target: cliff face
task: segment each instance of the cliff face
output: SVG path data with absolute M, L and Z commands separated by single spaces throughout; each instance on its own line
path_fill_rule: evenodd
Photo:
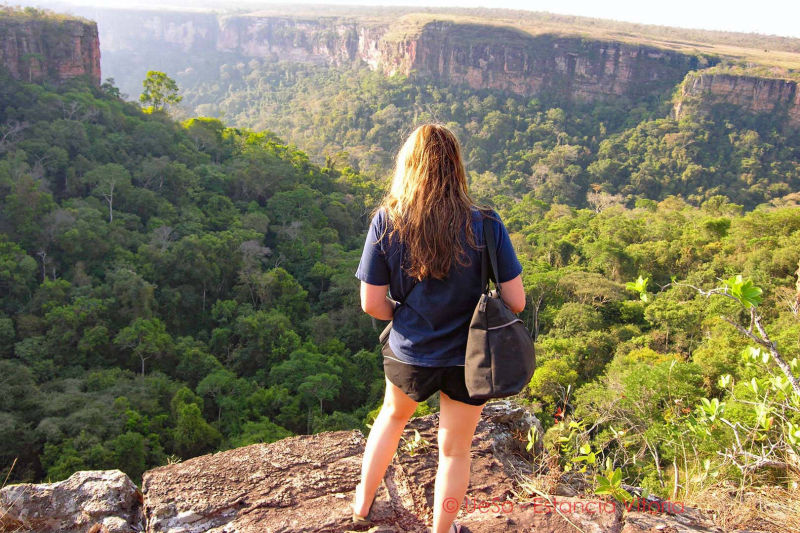
M 98 21 L 107 62 L 107 74 L 116 78 L 119 86 L 133 94 L 140 90 L 141 80 L 149 69 L 163 70 L 180 78 L 183 73 L 213 72 L 221 65 L 253 58 L 340 66 L 359 61 L 388 75 L 399 73 L 435 79 L 443 83 L 464 84 L 476 89 L 493 88 L 527 96 L 546 94 L 564 100 L 595 100 L 620 96 L 635 100 L 658 94 L 679 84 L 690 71 L 712 66 L 716 60 L 642 45 L 551 35 L 534 36 L 512 27 L 433 20 L 405 32 L 403 23 L 377 24 L 355 18 L 333 17 L 308 18 L 285 16 L 221 16 L 205 13 L 172 13 L 84 8 L 79 13 Z M 755 112 L 785 112 L 792 126 L 800 124 L 800 99 L 795 81 L 709 73 L 693 76 L 682 85 L 682 97 L 676 102 L 675 113 L 679 116 L 685 103 L 696 97 L 733 104 Z M 16 76 L 36 77 L 55 64 L 59 77 L 84 70 L 99 74 L 96 29 L 73 23 L 70 59 L 38 63 L 36 29 L 16 30 L 12 39 L 8 27 L 1 29 L 3 60 Z
M 310 21 L 273 17 L 268 18 L 256 17 L 233 17 L 221 20 L 217 49 L 226 52 L 236 52 L 249 57 L 271 57 L 276 60 L 340 65 L 348 63 L 359 57 L 359 26 L 354 23 L 326 23 L 315 20 Z
M 0 64 L 8 70 L 12 77 L 30 82 L 50 81 L 59 82 L 69 78 L 86 75 L 94 83 L 99 85 L 101 77 L 98 31 L 96 24 L 73 19 L 38 18 L 32 19 L 10 17 L 0 15 Z
M 643 97 L 655 91 L 668 89 L 678 83 L 688 71 L 698 66 L 698 57 L 647 47 L 547 35 L 535 37 L 514 28 L 437 21 L 426 24 L 417 36 L 398 39 L 388 37 L 389 27 L 361 26 L 355 22 L 348 23 L 269 17 L 232 17 L 222 21 L 217 47 L 219 51 L 234 52 L 251 57 L 269 57 L 279 60 L 343 65 L 359 59 L 389 75 L 397 73 L 433 78 L 445 83 L 464 84 L 476 89 L 493 88 L 528 96 L 546 92 L 562 97 L 589 100 L 611 96 Z
M 669 89 L 681 81 L 688 71 L 702 66 L 698 57 L 650 47 L 550 35 L 535 36 L 511 27 L 438 21 L 427 22 L 405 31 L 405 23 L 379 24 L 352 18 L 325 17 L 311 18 L 254 15 L 218 17 L 210 14 L 182 13 L 167 14 L 94 9 L 80 12 L 99 21 L 105 54 L 115 62 L 105 69 L 119 81 L 126 78 L 122 70 L 141 63 L 137 58 L 146 54 L 150 65 L 179 74 L 191 64 L 203 62 L 204 70 L 215 54 L 223 64 L 255 57 L 269 60 L 341 65 L 362 62 L 388 75 L 399 73 L 437 79 L 443 83 L 464 84 L 474 88 L 496 88 L 527 96 L 549 93 L 563 99 L 592 100 L 615 96 L 623 96 L 636 99 Z M 141 75 L 129 89 L 138 91 Z
M 688 76 L 682 86 L 674 107 L 674 116 L 679 118 L 691 110 L 706 110 L 713 104 L 730 104 L 738 106 L 751 113 L 772 113 L 777 118 L 783 118 L 788 125 L 795 127 L 800 126 L 800 92 L 796 81 L 781 79 L 718 73 L 700 73 Z
M 585 100 L 593 100 L 613 95 L 637 98 L 666 89 L 678 83 L 689 70 L 699 67 L 698 57 L 649 47 L 549 35 L 534 36 L 512 28 L 435 21 L 424 26 L 418 38 L 383 44 L 382 66 L 389 75 L 396 71 L 408 74 L 412 71 L 450 83 L 464 83 L 473 88 L 493 88 L 509 91 L 526 96 L 547 93 Z
M 99 28 L 104 53 L 123 51 L 135 52 L 156 59 L 153 55 L 158 52 L 169 54 L 183 54 L 184 64 L 191 55 L 213 52 L 218 38 L 219 22 L 216 15 L 201 13 L 178 13 L 167 11 L 125 10 L 91 7 L 75 7 L 75 11 L 84 17 L 96 21 Z

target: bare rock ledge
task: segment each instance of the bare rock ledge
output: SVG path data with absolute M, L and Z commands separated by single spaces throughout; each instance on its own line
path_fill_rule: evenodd
M 5 531 L 102 533 L 144 531 L 151 533 L 250 533 L 341 532 L 352 531 L 350 503 L 358 480 L 366 438 L 357 429 L 291 437 L 271 444 L 258 444 L 203 456 L 145 472 L 141 494 L 121 471 L 79 472 L 59 484 L 11 485 L 0 491 L 0 515 Z M 518 476 L 528 474 L 540 448 L 532 456 L 525 449 L 527 430 L 533 425 L 542 430 L 538 420 L 529 412 L 506 399 L 487 403 L 474 438 L 471 480 L 467 495 L 470 506 L 462 505 L 459 517 L 464 532 L 612 532 L 616 533 L 708 531 L 719 532 L 697 509 L 679 516 L 662 513 L 628 512 L 607 500 L 557 496 L 531 503 L 516 500 Z M 374 533 L 426 532 L 433 516 L 433 491 L 438 454 L 436 443 L 438 413 L 410 420 L 403 437 L 412 440 L 415 428 L 424 440 L 412 453 L 401 448 L 390 465 L 373 504 Z M 473 506 L 485 501 L 483 508 Z

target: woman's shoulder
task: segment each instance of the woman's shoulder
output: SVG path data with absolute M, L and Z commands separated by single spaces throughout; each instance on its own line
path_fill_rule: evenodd
M 488 218 L 494 219 L 499 222 L 502 222 L 500 216 L 495 209 L 488 206 L 481 206 L 473 205 L 471 209 L 472 209 L 472 213 L 473 221 L 481 223 L 483 219 Z
M 378 227 L 382 229 L 386 224 L 388 220 L 388 214 L 387 210 L 385 206 L 381 205 L 374 210 L 372 217 L 371 224 Z

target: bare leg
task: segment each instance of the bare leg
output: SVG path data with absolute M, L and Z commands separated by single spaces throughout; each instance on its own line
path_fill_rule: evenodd
M 454 400 L 440 391 L 440 408 L 438 438 L 439 460 L 435 483 L 433 528 L 432 533 L 447 533 L 456 517 L 464 499 L 469 484 L 471 461 L 471 444 L 483 407 L 482 405 L 475 406 Z
M 416 409 L 418 403 L 412 399 L 387 379 L 385 396 L 382 407 L 371 428 L 366 444 L 363 459 L 360 485 L 356 489 L 355 499 L 353 508 L 356 513 L 362 516 L 367 515 L 378 487 L 384 476 L 387 468 L 395 453 L 402 433 L 409 419 Z

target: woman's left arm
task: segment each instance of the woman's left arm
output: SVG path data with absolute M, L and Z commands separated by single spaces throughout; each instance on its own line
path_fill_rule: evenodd
M 361 305 L 364 312 L 377 319 L 382 320 L 392 320 L 396 302 L 388 297 L 388 291 L 389 285 L 374 285 L 361 281 L 360 293 Z

